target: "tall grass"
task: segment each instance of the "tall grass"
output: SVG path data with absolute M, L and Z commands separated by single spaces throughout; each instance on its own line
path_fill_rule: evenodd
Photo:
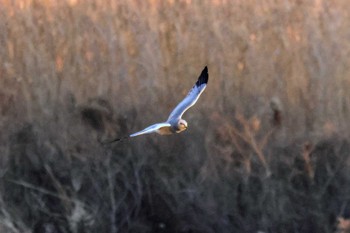
M 335 232 L 338 217 L 348 217 L 349 168 L 350 66 L 349 22 L 350 10 L 346 1 L 294 1 L 288 0 L 266 1 L 238 0 L 232 1 L 166 0 L 130 1 L 74 0 L 66 1 L 32 0 L 0 0 L 0 176 L 0 232 L 46 232 L 55 228 L 57 232 L 321 232 Z M 189 123 L 189 130 L 182 134 L 166 137 L 151 135 L 105 147 L 98 144 L 98 140 L 122 136 L 141 129 L 149 124 L 166 119 L 169 112 L 186 94 L 206 64 L 209 69 L 209 85 L 199 101 L 185 116 Z

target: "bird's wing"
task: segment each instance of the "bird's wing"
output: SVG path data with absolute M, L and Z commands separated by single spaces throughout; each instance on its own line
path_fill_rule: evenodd
M 171 113 L 168 118 L 167 122 L 171 122 L 172 120 L 179 119 L 181 118 L 185 111 L 195 104 L 199 97 L 205 89 L 209 78 L 208 71 L 207 67 L 205 67 L 201 73 L 197 81 L 188 94 L 175 108 Z
M 151 134 L 149 133 L 159 132 L 161 135 L 162 133 L 158 131 L 165 128 L 167 128 L 171 127 L 170 123 L 166 123 L 160 123 L 154 124 L 140 131 L 124 137 L 120 138 L 118 138 L 102 142 L 102 141 L 99 143 L 104 144 L 109 144 L 114 142 L 126 140 L 126 139 L 137 136 L 145 134 Z
M 156 132 L 160 129 L 164 127 L 170 127 L 172 126 L 168 123 L 159 123 L 152 125 L 138 132 L 132 134 L 128 137 L 133 137 L 145 134 L 148 134 Z

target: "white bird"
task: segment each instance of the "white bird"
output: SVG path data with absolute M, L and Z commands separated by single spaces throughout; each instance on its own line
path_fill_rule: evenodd
M 109 141 L 109 143 L 145 134 L 156 133 L 163 135 L 168 135 L 181 132 L 187 129 L 188 125 L 186 121 L 182 117 L 185 111 L 187 110 L 195 104 L 200 96 L 206 88 L 209 76 L 207 67 L 205 67 L 201 73 L 197 81 L 188 94 L 175 108 L 170 114 L 166 122 L 154 124 L 138 132 L 132 134 L 123 138 L 119 138 Z

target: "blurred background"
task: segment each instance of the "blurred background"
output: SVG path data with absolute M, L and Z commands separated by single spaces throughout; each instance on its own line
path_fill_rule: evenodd
M 346 0 L 270 0 L 264 1 L 242 0 L 83 0 L 0 0 L 0 232 L 27 233 L 154 232 L 204 233 L 221 232 L 349 232 L 350 164 L 349 120 L 350 114 L 350 9 Z M 189 129 L 182 134 L 169 136 L 149 135 L 104 146 L 99 141 L 124 136 L 142 129 L 150 124 L 167 119 L 169 113 L 188 92 L 205 66 L 209 69 L 209 84 L 196 105 L 183 116 L 189 123 Z

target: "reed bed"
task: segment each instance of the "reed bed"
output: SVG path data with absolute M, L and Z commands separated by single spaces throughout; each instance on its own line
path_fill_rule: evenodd
M 12 233 L 23 232 L 44 233 L 53 232 L 72 233 L 95 232 L 178 232 L 183 233 L 208 232 L 346 232 L 349 214 L 350 178 L 349 170 L 350 68 L 350 10 L 346 0 L 332 1 L 323 0 L 305 1 L 280 0 L 268 1 L 236 0 L 232 1 L 218 0 L 207 1 L 191 0 L 117 0 L 63 0 L 0 0 L 0 231 Z M 208 87 L 196 105 L 183 116 L 189 123 L 189 130 L 181 134 L 165 137 L 150 135 L 102 147 L 98 141 L 127 135 L 151 124 L 166 119 L 168 114 L 187 93 L 202 69 L 207 64 L 210 77 Z

